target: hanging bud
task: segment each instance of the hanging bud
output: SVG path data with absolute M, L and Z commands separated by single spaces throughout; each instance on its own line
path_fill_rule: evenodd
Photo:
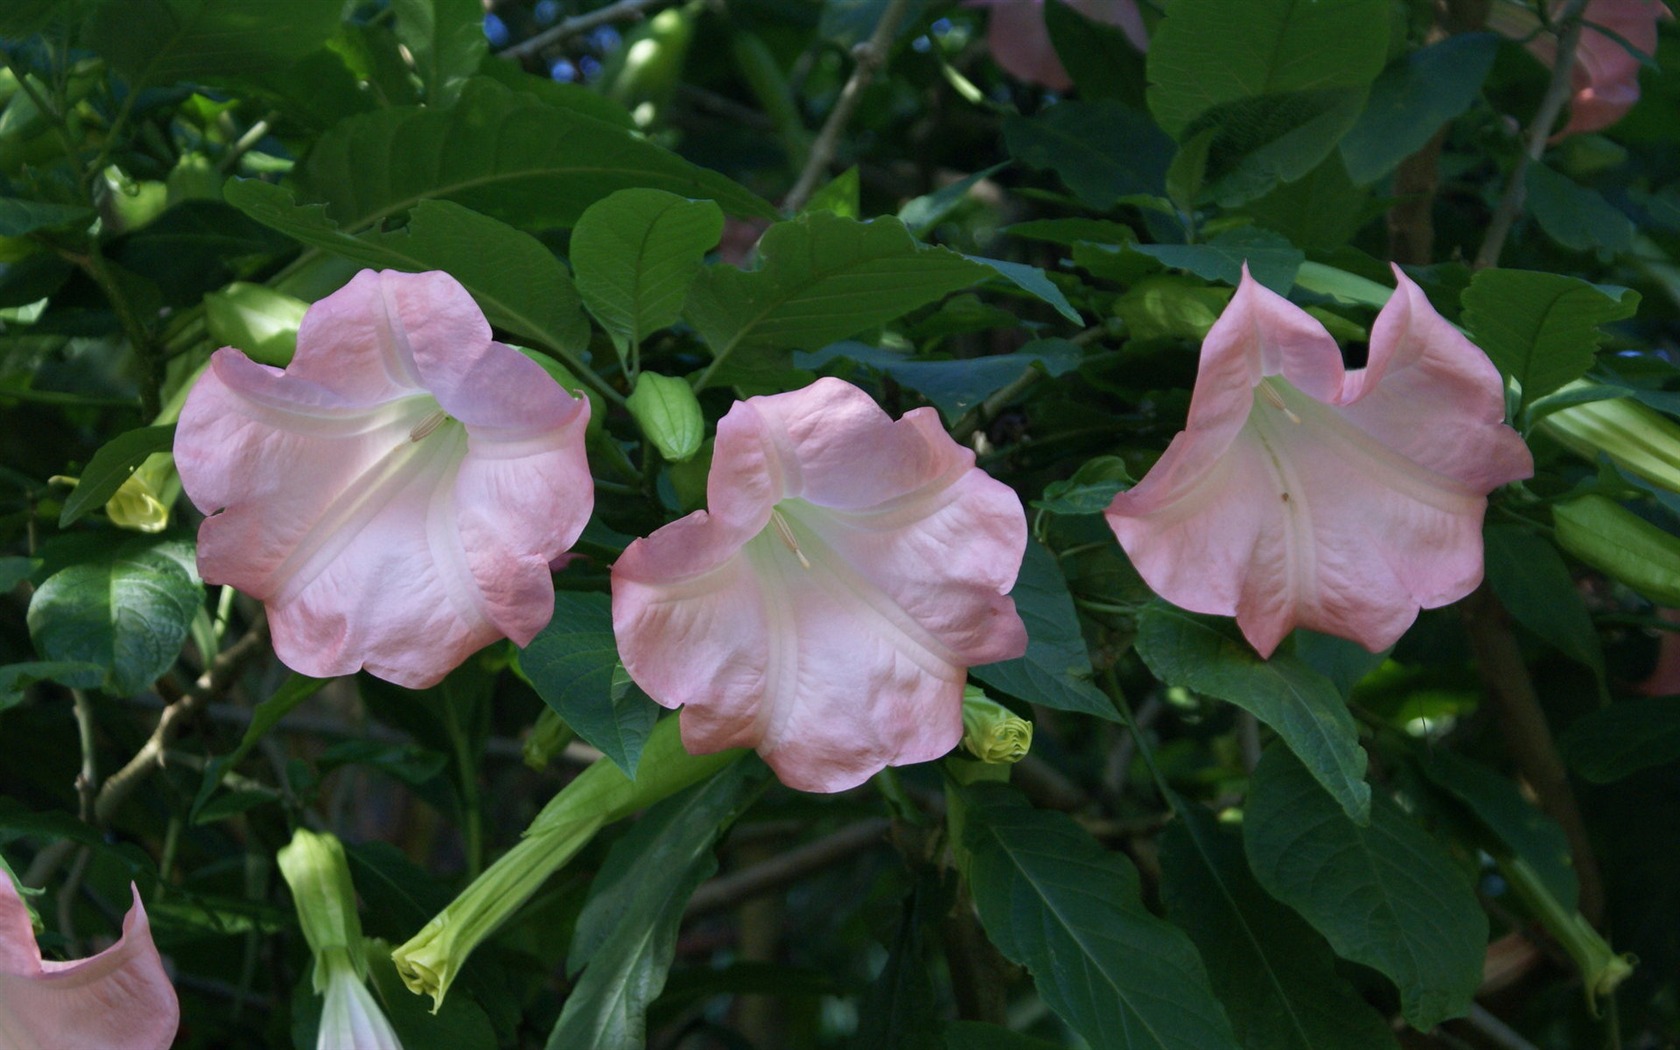
M 704 437 L 704 420 L 700 406 L 689 384 L 681 379 L 643 371 L 638 377 L 635 389 L 627 400 L 628 407 L 646 437 L 667 461 L 683 462 L 692 458 L 701 447 Z
M 1668 606 L 1680 606 L 1680 539 L 1635 515 L 1604 495 L 1587 495 L 1554 506 L 1555 539 L 1562 548 L 1589 565 L 1636 590 L 1654 602 Z
M 576 733 L 553 709 L 545 706 L 525 738 L 522 747 L 522 759 L 527 766 L 536 771 L 544 770 L 551 760 L 576 738 Z
M 1637 961 L 1632 955 L 1616 953 L 1580 912 L 1564 906 L 1548 889 L 1545 882 L 1527 861 L 1517 856 L 1495 857 L 1501 873 L 1547 932 L 1565 948 L 1581 974 L 1589 1008 L 1596 1017 L 1598 1000 L 1611 995 L 1619 984 L 1632 974 Z
M 1594 462 L 1600 453 L 1631 474 L 1669 490 L 1680 493 L 1680 424 L 1628 397 L 1616 397 L 1572 405 L 1547 414 L 1538 420 L 1538 428 L 1572 451 Z M 1589 386 L 1578 381 L 1563 388 L 1560 395 Z
M 964 729 L 963 746 L 983 762 L 993 764 L 1012 764 L 1024 758 L 1030 749 L 1033 729 L 1032 724 L 985 695 L 979 688 L 969 685 L 964 690 L 962 716 Z

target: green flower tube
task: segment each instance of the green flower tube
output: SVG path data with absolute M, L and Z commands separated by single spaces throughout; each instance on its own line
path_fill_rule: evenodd
M 1537 425 L 1540 430 L 1588 460 L 1596 460 L 1601 451 L 1618 466 L 1632 474 L 1671 491 L 1680 492 L 1680 424 L 1628 397 L 1616 397 L 1573 405 L 1542 416 Z M 1588 385 L 1578 381 L 1563 388 L 1562 394 Z
M 597 760 L 551 800 L 526 829 L 520 842 L 495 862 L 412 938 L 391 952 L 398 973 L 411 992 L 432 996 L 434 1014 L 471 952 L 522 906 L 538 888 L 587 844 L 601 827 L 630 815 L 716 773 L 745 754 L 740 748 L 695 757 L 682 748 L 677 718 L 662 719 L 652 731 L 642 753 L 635 781 L 629 778 L 609 759 Z

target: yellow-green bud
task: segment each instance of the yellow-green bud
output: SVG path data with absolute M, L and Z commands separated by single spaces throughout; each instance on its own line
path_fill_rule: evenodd
M 367 975 L 363 953 L 361 925 L 356 910 L 355 893 L 341 842 L 332 834 L 320 834 L 301 828 L 295 832 L 292 841 L 277 852 L 278 865 L 292 893 L 304 935 L 316 959 L 314 986 L 316 992 L 324 995 L 330 973 L 342 953 L 360 981 Z
M 690 385 L 684 380 L 650 372 L 643 372 L 637 378 L 636 387 L 627 400 L 628 408 L 646 437 L 667 461 L 683 462 L 692 458 L 700 449 L 704 439 L 704 419 L 700 406 Z
M 1667 489 L 1680 493 L 1680 424 L 1628 397 L 1617 397 L 1573 405 L 1545 415 L 1538 421 L 1537 428 L 1582 457 L 1595 461 L 1601 452 L 1618 466 L 1636 476 Z M 1589 385 L 1578 381 L 1563 388 L 1563 394 Z
M 963 746 L 983 762 L 994 764 L 1012 764 L 1024 758 L 1030 749 L 1033 729 L 1032 724 L 986 696 L 978 687 L 965 686 L 962 709 L 962 717 L 964 729 Z
M 553 709 L 545 706 L 522 743 L 522 758 L 526 765 L 537 772 L 545 769 L 551 760 L 576 738 L 576 733 Z
M 1583 496 L 1554 506 L 1555 539 L 1562 548 L 1589 565 L 1636 590 L 1654 602 L 1668 606 L 1680 606 L 1680 539 L 1635 515 L 1607 497 L 1595 494 Z

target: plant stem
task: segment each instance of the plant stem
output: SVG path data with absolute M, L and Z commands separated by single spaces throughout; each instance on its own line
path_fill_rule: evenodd
M 585 33 L 601 25 L 644 18 L 648 10 L 667 5 L 671 0 L 620 0 L 595 11 L 569 18 L 538 34 L 498 52 L 498 57 L 518 61 L 537 54 L 547 47 L 567 38 Z

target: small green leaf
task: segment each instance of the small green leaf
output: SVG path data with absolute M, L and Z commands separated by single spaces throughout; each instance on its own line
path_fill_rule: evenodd
M 1601 338 L 1599 325 L 1633 316 L 1640 300 L 1637 293 L 1623 289 L 1604 289 L 1573 277 L 1550 273 L 1489 268 L 1478 272 L 1462 295 L 1464 325 L 1500 370 L 1521 384 L 1525 401 L 1532 401 L 1583 375 L 1591 366 Z
M 425 86 L 428 104 L 447 107 L 457 98 L 466 79 L 474 74 L 489 49 L 484 30 L 484 8 L 481 0 L 393 0 L 392 7 L 396 14 L 395 30 L 398 39 L 408 50 Z
M 1562 735 L 1560 745 L 1569 766 L 1590 782 L 1602 784 L 1612 783 L 1642 770 L 1680 760 L 1680 706 L 1670 696 L 1657 699 L 1625 700 L 1593 711 L 1575 720 Z
M 815 352 L 794 354 L 794 362 L 799 368 L 820 369 L 839 357 L 867 366 L 926 396 L 952 424 L 992 394 L 1037 368 L 1050 377 L 1063 375 L 1078 367 L 1084 355 L 1078 346 L 1065 339 L 1045 339 L 1032 342 L 1009 354 L 954 360 L 919 360 L 891 350 L 848 341 L 835 343 Z
M 176 540 L 160 542 L 133 540 L 101 553 L 96 560 L 69 565 L 46 579 L 32 597 L 26 620 L 37 650 L 47 661 L 86 662 L 99 666 L 100 672 L 65 676 L 71 686 L 101 688 L 114 695 L 129 696 L 142 692 L 174 664 L 188 635 L 189 625 L 204 600 L 204 589 L 194 570 L 193 544 Z
M 1068 587 L 1055 555 L 1038 543 L 1029 540 L 1017 583 L 1010 594 L 1026 627 L 1029 641 L 1026 653 L 1021 658 L 970 668 L 971 676 L 1018 699 L 1057 709 L 1080 712 L 1118 722 L 1118 715 L 1108 697 L 1091 683 L 1092 665 Z
M 716 245 L 723 229 L 724 215 L 714 202 L 690 200 L 658 189 L 623 189 L 590 206 L 579 220 L 571 238 L 570 251 L 579 293 L 588 309 L 612 338 L 621 358 L 650 333 L 675 323 L 706 252 Z
M 1167 684 L 1183 686 L 1239 705 L 1270 726 L 1303 761 L 1349 819 L 1363 825 L 1369 818 L 1371 791 L 1363 778 L 1368 758 L 1359 743 L 1358 728 L 1335 684 L 1288 653 L 1277 653 L 1270 659 L 1261 659 L 1247 643 L 1236 639 L 1214 621 L 1159 602 L 1146 607 L 1138 617 L 1137 650 L 1154 675 Z
M 1053 171 L 1088 207 L 1100 212 L 1113 208 L 1120 197 L 1136 194 L 1162 194 L 1173 145 L 1154 123 L 1137 111 L 1111 100 L 1091 102 L 1063 101 L 1029 118 L 1013 115 L 1004 119 L 1004 141 L 1011 156 L 1030 167 Z
M 46 661 L 29 661 L 0 666 L 0 712 L 21 702 L 28 686 L 41 681 L 83 681 L 98 677 L 103 670 L 98 664 L 84 662 Z
M 1220 281 L 1234 286 L 1239 283 L 1245 262 L 1252 277 L 1262 285 L 1280 294 L 1287 294 L 1306 255 L 1275 232 L 1250 227 L 1245 227 L 1221 233 L 1207 243 L 1190 245 L 1130 245 L 1130 251 L 1149 256 L 1174 269 L 1183 269 L 1207 280 Z
M 940 222 L 960 206 L 974 186 L 1009 166 L 1009 162 L 1005 161 L 969 175 L 928 194 L 908 200 L 900 209 L 896 216 L 916 238 L 921 239 Z
M 143 427 L 123 433 L 102 446 L 89 461 L 76 486 L 65 500 L 59 519 L 59 528 L 65 528 L 91 511 L 103 506 L 137 468 L 152 454 L 168 451 L 172 448 L 176 426 L 172 423 L 167 425 Z
M 861 218 L 860 193 L 861 188 L 858 170 L 855 164 L 814 191 L 801 212 L 828 211 L 838 216 L 856 220 Z
M 371 231 L 355 237 L 339 229 L 321 205 L 295 205 L 290 191 L 253 180 L 230 181 L 223 192 L 227 200 L 252 218 L 295 239 L 365 265 L 415 272 L 443 270 L 455 277 L 472 294 L 492 324 L 556 350 L 574 354 L 588 347 L 589 327 L 570 277 L 557 259 L 538 240 L 499 221 L 445 200 L 423 200 L 414 207 L 407 226 L 392 232 Z
M 519 653 L 518 667 L 542 699 L 586 741 L 606 754 L 629 777 L 634 778 L 641 751 L 659 709 L 626 678 L 618 679 L 620 665 L 612 625 L 610 596 L 598 593 L 559 592 L 552 621 Z
M 1421 1031 L 1468 1011 L 1481 978 L 1489 925 L 1465 874 L 1423 829 L 1385 794 L 1372 798 L 1370 825 L 1355 825 L 1286 746 L 1269 746 L 1253 776 L 1243 824 L 1245 846 L 1254 875 L 1266 890 L 1310 922 L 1344 958 L 1374 968 L 1391 979 L 1400 991 L 1403 1016 Z
M 1083 324 L 1084 320 L 1068 301 L 1062 291 L 1050 281 L 1044 270 L 1035 266 L 969 255 L 968 259 L 992 268 L 1000 276 L 1030 294 L 1055 308 L 1060 315 L 1074 324 Z
M 1325 940 L 1295 913 L 1265 893 L 1249 870 L 1236 829 L 1220 827 L 1202 807 L 1181 800 L 1174 805 L 1178 818 L 1161 837 L 1162 895 L 1170 920 L 1186 930 L 1206 961 L 1213 988 L 1223 1004 L 1242 1045 L 1287 1050 L 1391 1050 L 1398 1046 L 1386 1023 L 1336 971 L 1336 958 Z
M 1104 850 L 1066 814 L 1033 809 L 1021 796 L 1000 784 L 982 783 L 961 789 L 964 848 L 969 852 L 968 881 L 986 934 L 1007 958 L 1031 970 L 1041 998 L 1092 1046 L 1120 1050 L 1235 1050 L 1237 1045 L 1223 1011 L 1211 993 L 1201 959 L 1186 935 L 1142 906 L 1138 873 L 1123 855 Z
M 254 708 L 251 722 L 235 750 L 229 754 L 212 760 L 205 770 L 204 778 L 195 797 L 189 816 L 196 824 L 226 774 L 239 763 L 279 720 L 325 685 L 331 679 L 318 679 L 294 673 L 272 695 Z
M 0 197 L 0 236 L 11 237 L 21 237 L 40 229 L 72 223 L 87 224 L 95 215 L 87 208 L 17 198 Z
M 690 895 L 717 867 L 713 846 L 767 782 L 765 767 L 756 761 L 737 762 L 653 808 L 610 850 L 579 917 L 567 958 L 567 973 L 578 978 L 546 1043 L 551 1050 L 585 1047 L 638 1048 L 646 1045 L 646 1007 L 659 995 L 675 955 L 677 931 Z
M 880 218 L 864 224 L 819 211 L 771 226 L 760 241 L 761 268 L 747 273 L 725 264 L 706 268 L 694 279 L 683 314 L 705 339 L 714 360 L 695 385 L 703 389 L 714 372 L 738 355 L 746 359 L 735 367 L 779 366 L 791 350 L 816 348 L 895 319 L 909 311 L 990 276 L 992 270 L 948 250 L 918 245 L 897 218 Z

